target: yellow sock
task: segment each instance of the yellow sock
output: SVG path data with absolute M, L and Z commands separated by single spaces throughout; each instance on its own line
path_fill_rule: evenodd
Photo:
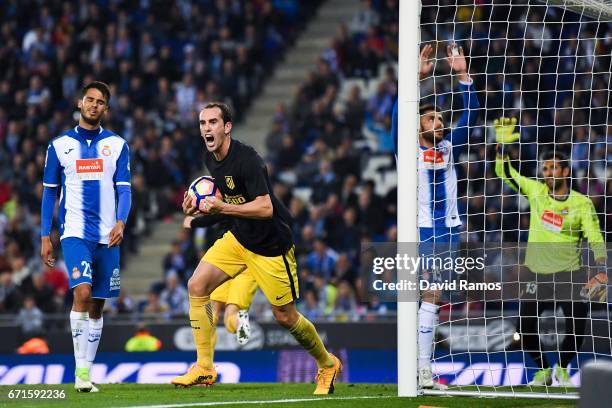
M 312 323 L 300 314 L 297 322 L 289 331 L 298 342 L 316 361 L 319 367 L 330 367 L 334 365 L 334 363 L 325 347 L 314 326 Z
M 211 355 L 211 359 L 214 363 L 214 356 L 215 348 L 217 340 L 217 333 L 216 329 L 218 318 L 219 317 L 215 314 L 214 313 L 213 327 L 212 325 L 211 334 L 211 348 L 212 352 Z
M 201 297 L 197 297 L 189 296 L 190 309 L 189 310 L 189 315 L 197 353 L 197 364 L 208 369 L 213 369 L 212 356 L 213 358 L 212 343 L 212 330 L 214 319 L 214 314 L 211 302 L 209 296 Z
M 238 325 L 237 318 L 237 314 L 230 314 L 225 320 L 225 326 L 228 332 L 232 333 L 232 334 L 236 333 L 237 329 L 237 323 Z

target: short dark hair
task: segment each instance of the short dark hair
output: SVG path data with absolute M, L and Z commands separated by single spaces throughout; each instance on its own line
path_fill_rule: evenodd
M 419 114 L 422 115 L 426 114 L 428 112 L 432 111 L 437 112 L 437 110 L 435 106 L 433 104 L 429 103 L 424 103 L 426 104 L 421 104 L 419 107 Z
M 233 122 L 233 116 L 231 108 L 226 104 L 222 102 L 210 102 L 203 108 L 206 109 L 218 108 L 221 110 L 221 114 L 224 124 L 227 123 Z
M 569 158 L 567 154 L 562 151 L 556 150 L 548 150 L 543 153 L 541 157 L 541 161 L 550 160 L 556 160 L 560 164 L 562 169 L 570 167 L 569 162 Z
M 102 93 L 106 100 L 106 104 L 108 105 L 110 101 L 111 94 L 109 86 L 105 83 L 100 81 L 93 81 L 83 87 L 81 93 L 81 97 L 84 97 L 88 90 L 93 88 L 98 90 Z

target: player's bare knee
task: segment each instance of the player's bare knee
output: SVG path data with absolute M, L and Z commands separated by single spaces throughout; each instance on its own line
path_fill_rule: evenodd
M 273 313 L 275 318 L 279 325 L 288 329 L 292 327 L 290 316 L 285 312 L 276 310 L 273 309 Z
M 73 291 L 73 309 L 76 311 L 89 311 L 90 306 L 92 302 L 91 291 L 91 286 L 87 284 L 82 284 L 75 287 Z
M 277 322 L 283 327 L 289 329 L 294 326 L 297 322 L 299 315 L 294 306 L 293 308 L 285 306 L 273 306 L 272 308 L 273 314 Z
M 217 267 L 211 264 L 202 261 L 197 267 L 187 284 L 189 295 L 197 297 L 209 296 L 217 287 L 230 278 L 230 277 Z
M 190 296 L 201 297 L 205 296 L 209 296 L 212 291 L 208 287 L 207 283 L 204 278 L 193 276 L 188 280 L 187 288 L 188 286 L 188 292 Z

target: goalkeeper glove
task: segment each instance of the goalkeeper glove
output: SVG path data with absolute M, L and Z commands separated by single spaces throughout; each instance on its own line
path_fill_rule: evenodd
M 586 283 L 581 290 L 580 293 L 581 296 L 585 302 L 591 301 L 596 302 L 606 302 L 607 296 L 607 291 L 608 279 L 607 274 L 603 272 L 599 272 Z
M 493 125 L 495 131 L 496 137 L 496 142 L 499 144 L 504 144 L 516 142 L 520 137 L 520 133 L 514 131 L 517 120 L 515 117 L 509 118 L 502 117 L 494 120 Z

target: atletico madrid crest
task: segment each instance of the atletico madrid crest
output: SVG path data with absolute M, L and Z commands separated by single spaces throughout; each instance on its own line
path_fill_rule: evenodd
M 228 188 L 233 190 L 235 187 L 234 181 L 232 176 L 225 176 L 226 186 L 227 184 Z

